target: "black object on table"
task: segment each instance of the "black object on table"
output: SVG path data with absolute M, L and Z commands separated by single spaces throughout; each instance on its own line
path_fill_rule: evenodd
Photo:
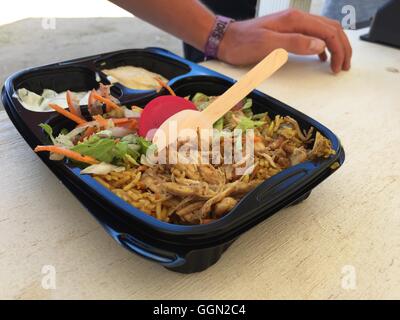
M 369 34 L 361 36 L 361 39 L 367 41 L 391 46 L 400 49 L 400 0 L 392 0 L 386 4 L 379 9 L 376 14 L 373 20 L 371 28 Z

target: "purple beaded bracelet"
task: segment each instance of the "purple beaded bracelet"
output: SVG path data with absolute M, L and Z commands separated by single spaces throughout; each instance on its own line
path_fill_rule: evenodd
M 205 58 L 206 60 L 210 59 L 217 58 L 218 50 L 219 46 L 230 23 L 234 21 L 233 19 L 223 16 L 217 15 L 214 27 L 210 34 L 207 42 L 205 48 L 204 55 L 205 53 Z

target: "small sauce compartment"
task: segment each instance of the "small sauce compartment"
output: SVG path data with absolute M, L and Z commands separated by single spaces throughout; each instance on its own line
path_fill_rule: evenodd
M 164 77 L 170 81 L 177 77 L 187 74 L 191 71 L 191 67 L 188 65 L 176 60 L 174 60 L 165 56 L 143 50 L 128 50 L 130 51 L 116 53 L 96 61 L 95 64 L 96 69 L 100 72 L 101 76 L 107 79 L 108 76 L 103 73 L 102 70 L 109 69 L 114 69 L 119 67 L 130 66 L 141 68 L 160 75 Z M 123 95 L 127 97 L 131 97 L 134 95 L 144 95 L 154 93 L 155 90 L 149 89 L 136 89 L 127 87 L 120 83 L 116 82 L 114 87 L 118 88 L 123 90 Z
M 14 80 L 14 93 L 13 98 L 19 102 L 17 105 L 29 112 L 47 112 L 45 111 L 35 111 L 25 108 L 20 102 L 16 95 L 17 95 L 18 90 L 23 88 L 38 95 L 42 95 L 44 89 L 48 89 L 58 93 L 62 93 L 68 90 L 75 92 L 88 92 L 93 89 L 97 89 L 99 86 L 99 82 L 103 82 L 105 84 L 110 84 L 105 80 L 100 78 L 96 72 L 84 67 L 72 66 L 61 67 L 57 66 L 56 68 L 52 67 L 30 71 L 29 73 L 23 73 Z
M 25 124 L 38 139 L 42 141 L 46 141 L 47 137 L 39 126 L 40 123 L 45 123 L 54 117 L 55 112 L 51 110 L 31 110 L 24 107 L 17 95 L 18 89 L 24 88 L 36 94 L 41 95 L 44 89 L 49 89 L 59 93 L 69 90 L 75 92 L 88 92 L 99 87 L 99 83 L 100 77 L 94 70 L 80 66 L 65 66 L 55 65 L 22 72 L 14 76 L 9 92 L 9 95 L 13 102 L 13 108 L 15 113 L 24 120 Z M 109 84 L 105 81 L 101 81 L 105 84 Z
M 232 86 L 234 82 L 227 79 L 218 77 L 210 76 L 192 76 L 177 81 L 173 84 L 172 88 L 178 96 L 184 97 L 188 96 L 193 97 L 194 94 L 201 92 L 207 95 L 212 96 L 222 95 L 224 92 Z

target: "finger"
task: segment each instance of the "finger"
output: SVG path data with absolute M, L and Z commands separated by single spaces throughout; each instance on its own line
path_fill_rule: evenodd
M 342 65 L 343 70 L 349 70 L 351 66 L 352 52 L 352 47 L 348 38 L 341 25 L 338 21 L 330 19 L 326 17 L 320 16 L 314 16 L 336 28 L 343 44 L 345 49 L 345 60 L 343 66 Z
M 305 25 L 299 28 L 304 31 L 302 32 L 311 36 L 318 37 L 322 39 L 327 43 L 327 47 L 331 54 L 331 68 L 334 73 L 340 72 L 344 63 L 346 54 L 345 55 L 345 50 L 337 31 L 335 28 L 326 23 L 316 20 L 311 23 L 310 25 L 310 21 L 306 21 Z
M 325 51 L 320 54 L 319 53 L 319 57 L 322 62 L 326 62 L 328 58 L 326 51 L 324 50 Z
M 319 55 L 325 51 L 326 45 L 324 41 L 320 39 L 308 36 L 302 34 L 290 33 L 275 33 L 274 40 L 277 46 L 281 47 L 292 53 L 302 55 Z
M 314 16 L 296 10 L 292 10 L 287 12 L 283 23 L 281 25 L 281 32 L 299 33 L 318 38 L 325 41 L 327 47 L 331 54 L 331 70 L 336 73 L 342 69 L 346 56 L 344 46 L 342 43 L 338 30 L 328 23 L 319 19 Z

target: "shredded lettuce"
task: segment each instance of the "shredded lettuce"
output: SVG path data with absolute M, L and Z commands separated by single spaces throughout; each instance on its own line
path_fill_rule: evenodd
M 71 150 L 79 153 L 86 156 L 90 156 L 102 162 L 111 163 L 114 158 L 114 154 L 113 150 L 115 147 L 115 142 L 113 139 L 105 138 L 102 139 L 96 135 L 94 135 L 82 143 L 79 143 L 75 146 L 71 148 Z
M 138 141 L 140 146 L 141 146 L 141 150 L 139 151 L 143 154 L 146 154 L 148 150 L 152 145 L 152 142 L 149 141 L 141 137 L 138 137 Z
M 256 121 L 251 119 L 247 117 L 241 117 L 239 122 L 237 126 L 236 125 L 236 129 L 240 129 L 244 131 L 246 130 L 253 129 L 254 129 L 261 126 L 265 124 L 265 122 L 263 121 Z
M 54 145 L 55 139 L 53 135 L 53 129 L 50 125 L 42 123 L 38 125 L 40 126 L 38 127 L 41 127 L 49 137 L 53 143 Z
M 65 128 L 63 128 L 62 130 L 61 128 L 60 134 L 67 135 L 69 132 L 69 130 Z
M 215 129 L 220 131 L 223 130 L 224 126 L 224 117 L 221 118 L 215 122 L 213 126 L 214 128 Z
M 137 160 L 136 160 L 128 154 L 126 154 L 124 159 L 128 162 L 134 165 L 138 165 L 138 164 Z
M 207 108 L 212 101 L 211 97 L 208 96 L 202 93 L 196 93 L 192 99 L 192 101 L 196 106 L 199 111 L 202 111 Z M 221 131 L 224 127 L 224 118 L 222 117 L 214 123 L 214 129 Z
M 245 102 L 242 108 L 242 110 L 244 110 L 251 109 L 251 108 L 253 104 L 253 102 L 251 98 L 247 98 L 246 100 L 245 98 Z
M 200 92 L 197 93 L 193 96 L 192 101 L 196 106 L 199 104 L 206 102 L 209 100 L 209 96 L 206 95 Z
M 245 98 L 241 103 L 240 111 L 245 115 L 240 122 L 235 128 L 245 130 L 249 129 L 253 129 L 260 126 L 265 123 L 261 121 L 252 121 L 253 113 L 252 111 L 253 101 L 251 98 Z M 212 101 L 214 97 L 210 97 L 200 92 L 193 95 L 192 101 L 196 106 L 198 110 L 202 111 L 207 108 Z M 236 124 L 234 125 L 232 122 L 232 112 L 226 114 L 226 115 L 214 123 L 214 128 L 220 131 L 224 129 L 225 127 L 229 129 L 234 129 Z
M 124 142 L 118 142 L 120 143 L 116 143 L 114 147 L 114 155 L 119 159 L 123 159 L 125 155 L 127 155 L 130 151 L 128 145 L 128 143 Z
M 127 142 L 131 148 L 139 152 L 141 153 L 139 154 L 146 154 L 146 153 L 148 149 L 152 144 L 152 142 L 147 140 L 142 137 L 138 136 L 134 134 L 129 134 L 121 139 L 121 142 Z
M 135 144 L 137 140 L 137 135 L 133 134 L 129 134 L 121 138 L 122 143 L 123 142 L 126 142 L 130 144 Z
M 97 134 L 92 136 L 88 139 L 72 147 L 71 150 L 75 151 L 83 155 L 90 156 L 102 162 L 115 164 L 119 165 L 126 161 L 136 164 L 141 155 L 147 151 L 148 146 L 152 143 L 140 137 L 133 135 L 129 135 L 123 138 L 119 141 L 111 138 L 101 137 Z
M 198 110 L 201 111 L 202 111 L 207 108 L 211 101 L 210 97 L 202 93 L 196 93 L 192 99 L 192 101 L 195 105 Z
M 243 106 L 241 110 L 242 110 L 243 114 L 244 113 L 246 117 L 251 118 L 252 118 L 253 114 L 252 110 L 253 102 L 251 98 L 246 98 Z

